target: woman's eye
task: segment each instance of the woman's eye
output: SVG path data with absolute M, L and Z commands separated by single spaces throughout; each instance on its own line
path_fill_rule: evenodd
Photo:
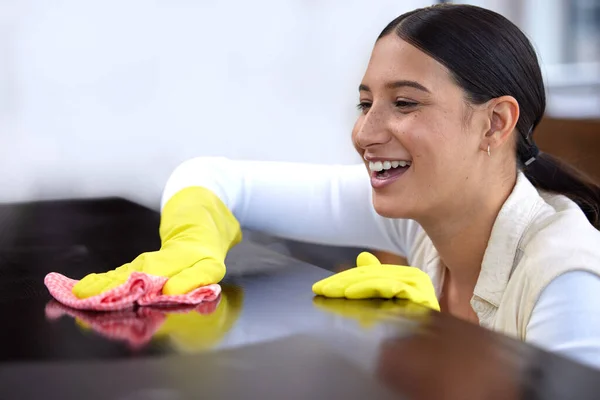
M 394 103 L 395 107 L 403 109 L 409 109 L 418 105 L 418 103 L 409 101 L 401 100 L 399 100 Z M 367 101 L 362 101 L 357 105 L 357 109 L 364 113 L 368 112 L 372 105 L 372 103 Z
M 401 100 L 399 100 L 395 102 L 396 107 L 403 108 L 409 108 L 418 105 L 418 103 L 414 102 L 407 101 Z
M 364 113 L 366 113 L 371 106 L 371 103 L 369 102 L 361 102 L 357 105 L 357 109 L 363 112 Z

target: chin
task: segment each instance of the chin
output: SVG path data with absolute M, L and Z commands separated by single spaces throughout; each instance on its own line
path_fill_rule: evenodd
M 410 219 L 413 214 L 410 205 L 402 201 L 396 196 L 385 196 L 373 193 L 372 199 L 374 208 L 378 215 L 388 218 L 399 219 Z

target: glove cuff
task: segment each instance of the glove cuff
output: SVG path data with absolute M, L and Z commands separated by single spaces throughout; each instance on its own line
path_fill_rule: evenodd
M 203 248 L 209 250 L 212 256 L 218 260 L 224 260 L 228 251 L 242 240 L 241 226 L 229 208 L 211 191 L 202 187 L 193 186 L 182 189 L 169 199 L 163 208 L 159 232 L 163 246 L 168 242 L 176 240 L 182 240 L 199 244 Z

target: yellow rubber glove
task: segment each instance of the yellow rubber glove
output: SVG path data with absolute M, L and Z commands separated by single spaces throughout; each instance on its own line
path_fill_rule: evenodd
M 224 261 L 229 250 L 242 239 L 241 226 L 230 211 L 213 192 L 201 187 L 188 187 L 178 192 L 166 203 L 161 215 L 160 229 L 161 247 L 158 251 L 143 253 L 131 262 L 105 273 L 87 275 L 73 287 L 73 293 L 79 298 L 87 298 L 104 292 L 126 282 L 132 272 L 136 271 L 169 278 L 163 289 L 163 294 L 171 295 L 184 294 L 198 287 L 220 282 L 225 275 L 226 269 Z
M 361 252 L 357 258 L 357 267 L 333 275 L 314 284 L 312 289 L 315 294 L 331 298 L 363 299 L 378 298 L 393 299 L 391 298 L 405 299 L 439 311 L 440 309 L 433 285 L 428 275 L 415 267 L 402 266 L 383 264 L 372 254 L 367 252 Z

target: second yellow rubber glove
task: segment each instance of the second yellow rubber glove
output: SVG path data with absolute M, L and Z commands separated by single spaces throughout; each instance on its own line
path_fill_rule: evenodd
M 383 264 L 372 254 L 367 252 L 361 252 L 357 258 L 357 267 L 333 275 L 314 284 L 312 288 L 315 294 L 331 298 L 364 299 L 375 298 L 394 299 L 405 299 L 430 308 L 439 311 L 440 309 L 433 285 L 428 275 L 424 272 L 414 267 Z
M 87 298 L 104 292 L 126 282 L 132 272 L 136 271 L 169 278 L 163 288 L 163 294 L 170 295 L 184 294 L 201 286 L 218 283 L 223 279 L 226 271 L 224 261 L 229 249 L 242 240 L 242 233 L 239 223 L 230 211 L 213 192 L 201 187 L 188 187 L 175 194 L 166 204 L 161 213 L 160 233 L 161 243 L 160 250 L 141 254 L 131 262 L 105 273 L 87 275 L 73 287 L 73 293 L 80 298 Z

